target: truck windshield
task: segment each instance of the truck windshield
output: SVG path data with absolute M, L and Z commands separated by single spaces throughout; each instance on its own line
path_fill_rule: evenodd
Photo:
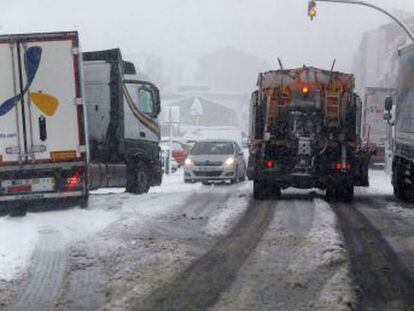
M 131 83 L 130 84 L 126 84 L 127 89 L 134 103 L 139 110 L 144 113 L 149 115 L 153 113 L 154 109 L 154 105 L 151 91 L 145 88 L 142 88 L 140 85 Z
M 212 155 L 224 155 L 233 154 L 234 152 L 234 148 L 233 143 L 229 142 L 198 142 L 193 148 L 191 152 L 192 155 L 201 155 L 205 154 Z

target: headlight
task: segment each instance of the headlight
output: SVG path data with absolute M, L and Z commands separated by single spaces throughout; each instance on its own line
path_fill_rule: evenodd
M 228 166 L 232 166 L 230 165 L 234 164 L 235 161 L 233 157 L 232 157 L 228 158 L 228 159 L 224 161 L 224 165 Z
M 194 163 L 190 158 L 186 158 L 184 164 L 185 162 L 185 165 L 189 166 L 194 164 Z

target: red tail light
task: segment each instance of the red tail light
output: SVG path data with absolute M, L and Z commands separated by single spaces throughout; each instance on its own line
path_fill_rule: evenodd
M 266 161 L 265 164 L 266 168 L 273 168 L 274 166 L 274 161 Z
M 67 184 L 70 186 L 75 186 L 81 183 L 81 178 L 78 173 L 73 174 L 70 178 L 69 176 L 67 179 Z
M 349 163 L 348 163 L 344 166 L 343 167 L 342 163 L 336 163 L 335 167 L 337 170 L 341 170 L 345 168 L 348 170 L 350 170 L 352 167 L 353 166 Z

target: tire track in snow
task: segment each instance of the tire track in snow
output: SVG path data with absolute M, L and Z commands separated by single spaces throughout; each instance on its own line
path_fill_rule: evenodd
M 139 254 L 140 258 L 134 265 L 129 264 L 129 271 L 133 267 L 133 272 L 129 272 L 128 277 L 139 281 L 121 291 L 121 296 L 119 289 L 111 290 L 116 299 L 110 300 L 104 310 L 134 310 L 137 302 L 171 281 L 204 254 L 216 244 L 217 237 L 221 237 L 231 230 L 247 209 L 248 201 L 244 192 L 245 188 L 251 188 L 248 183 L 228 186 L 219 186 L 203 187 L 202 191 L 190 195 L 181 205 L 174 208 L 166 215 L 145 224 L 144 228 L 145 236 L 150 236 L 154 246 L 153 250 L 149 249 L 143 254 Z M 175 243 L 175 251 L 167 250 L 160 252 L 156 250 L 159 243 Z M 156 257 L 161 259 L 161 255 L 166 258 L 157 263 L 153 261 Z M 181 252 L 180 258 L 175 257 Z M 148 279 L 152 280 L 149 285 Z M 160 269 L 163 273 L 159 273 Z
M 61 286 L 64 277 L 66 266 L 66 252 L 64 244 L 62 241 L 62 233 L 51 228 L 46 228 L 39 231 L 40 237 L 32 257 L 32 264 L 29 270 L 30 276 L 27 284 L 17 303 L 10 310 L 21 310 L 42 311 L 50 309 L 56 302 L 60 293 Z
M 347 268 L 346 254 L 341 238 L 336 229 L 336 222 L 335 215 L 327 203 L 311 195 L 292 192 L 288 190 L 276 204 L 276 209 L 273 219 L 258 245 L 238 273 L 237 277 L 228 289 L 223 292 L 218 302 L 209 311 L 226 311 L 239 310 L 243 311 L 258 310 L 266 311 L 281 310 L 297 311 L 302 310 L 351 310 L 350 305 L 353 300 Z
M 163 286 L 150 295 L 143 299 L 132 300 L 129 304 L 129 310 L 203 310 L 214 303 L 222 292 L 232 281 L 236 275 L 238 270 L 258 243 L 273 217 L 275 206 L 272 202 L 264 202 L 256 203 L 252 201 L 243 217 L 231 232 L 220 240 L 215 247 L 202 256 L 190 265 L 184 272 L 179 275 L 170 283 Z
M 357 297 L 358 299 L 357 310 L 414 310 L 414 281 L 406 267 L 402 263 L 382 234 L 361 211 L 357 208 L 358 202 L 352 205 L 342 204 L 336 204 L 334 209 L 339 219 L 342 231 L 344 235 L 351 261 L 351 270 L 354 276 L 357 287 Z

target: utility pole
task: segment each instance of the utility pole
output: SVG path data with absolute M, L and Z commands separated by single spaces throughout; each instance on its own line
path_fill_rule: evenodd
M 414 35 L 411 31 L 404 23 L 391 13 L 380 7 L 364 1 L 354 0 L 310 0 L 308 3 L 308 14 L 311 18 L 312 20 L 316 15 L 316 9 L 315 2 L 325 2 L 345 4 L 351 4 L 364 6 L 369 7 L 376 10 L 381 12 L 386 15 L 392 19 L 401 27 L 411 40 L 414 44 Z

